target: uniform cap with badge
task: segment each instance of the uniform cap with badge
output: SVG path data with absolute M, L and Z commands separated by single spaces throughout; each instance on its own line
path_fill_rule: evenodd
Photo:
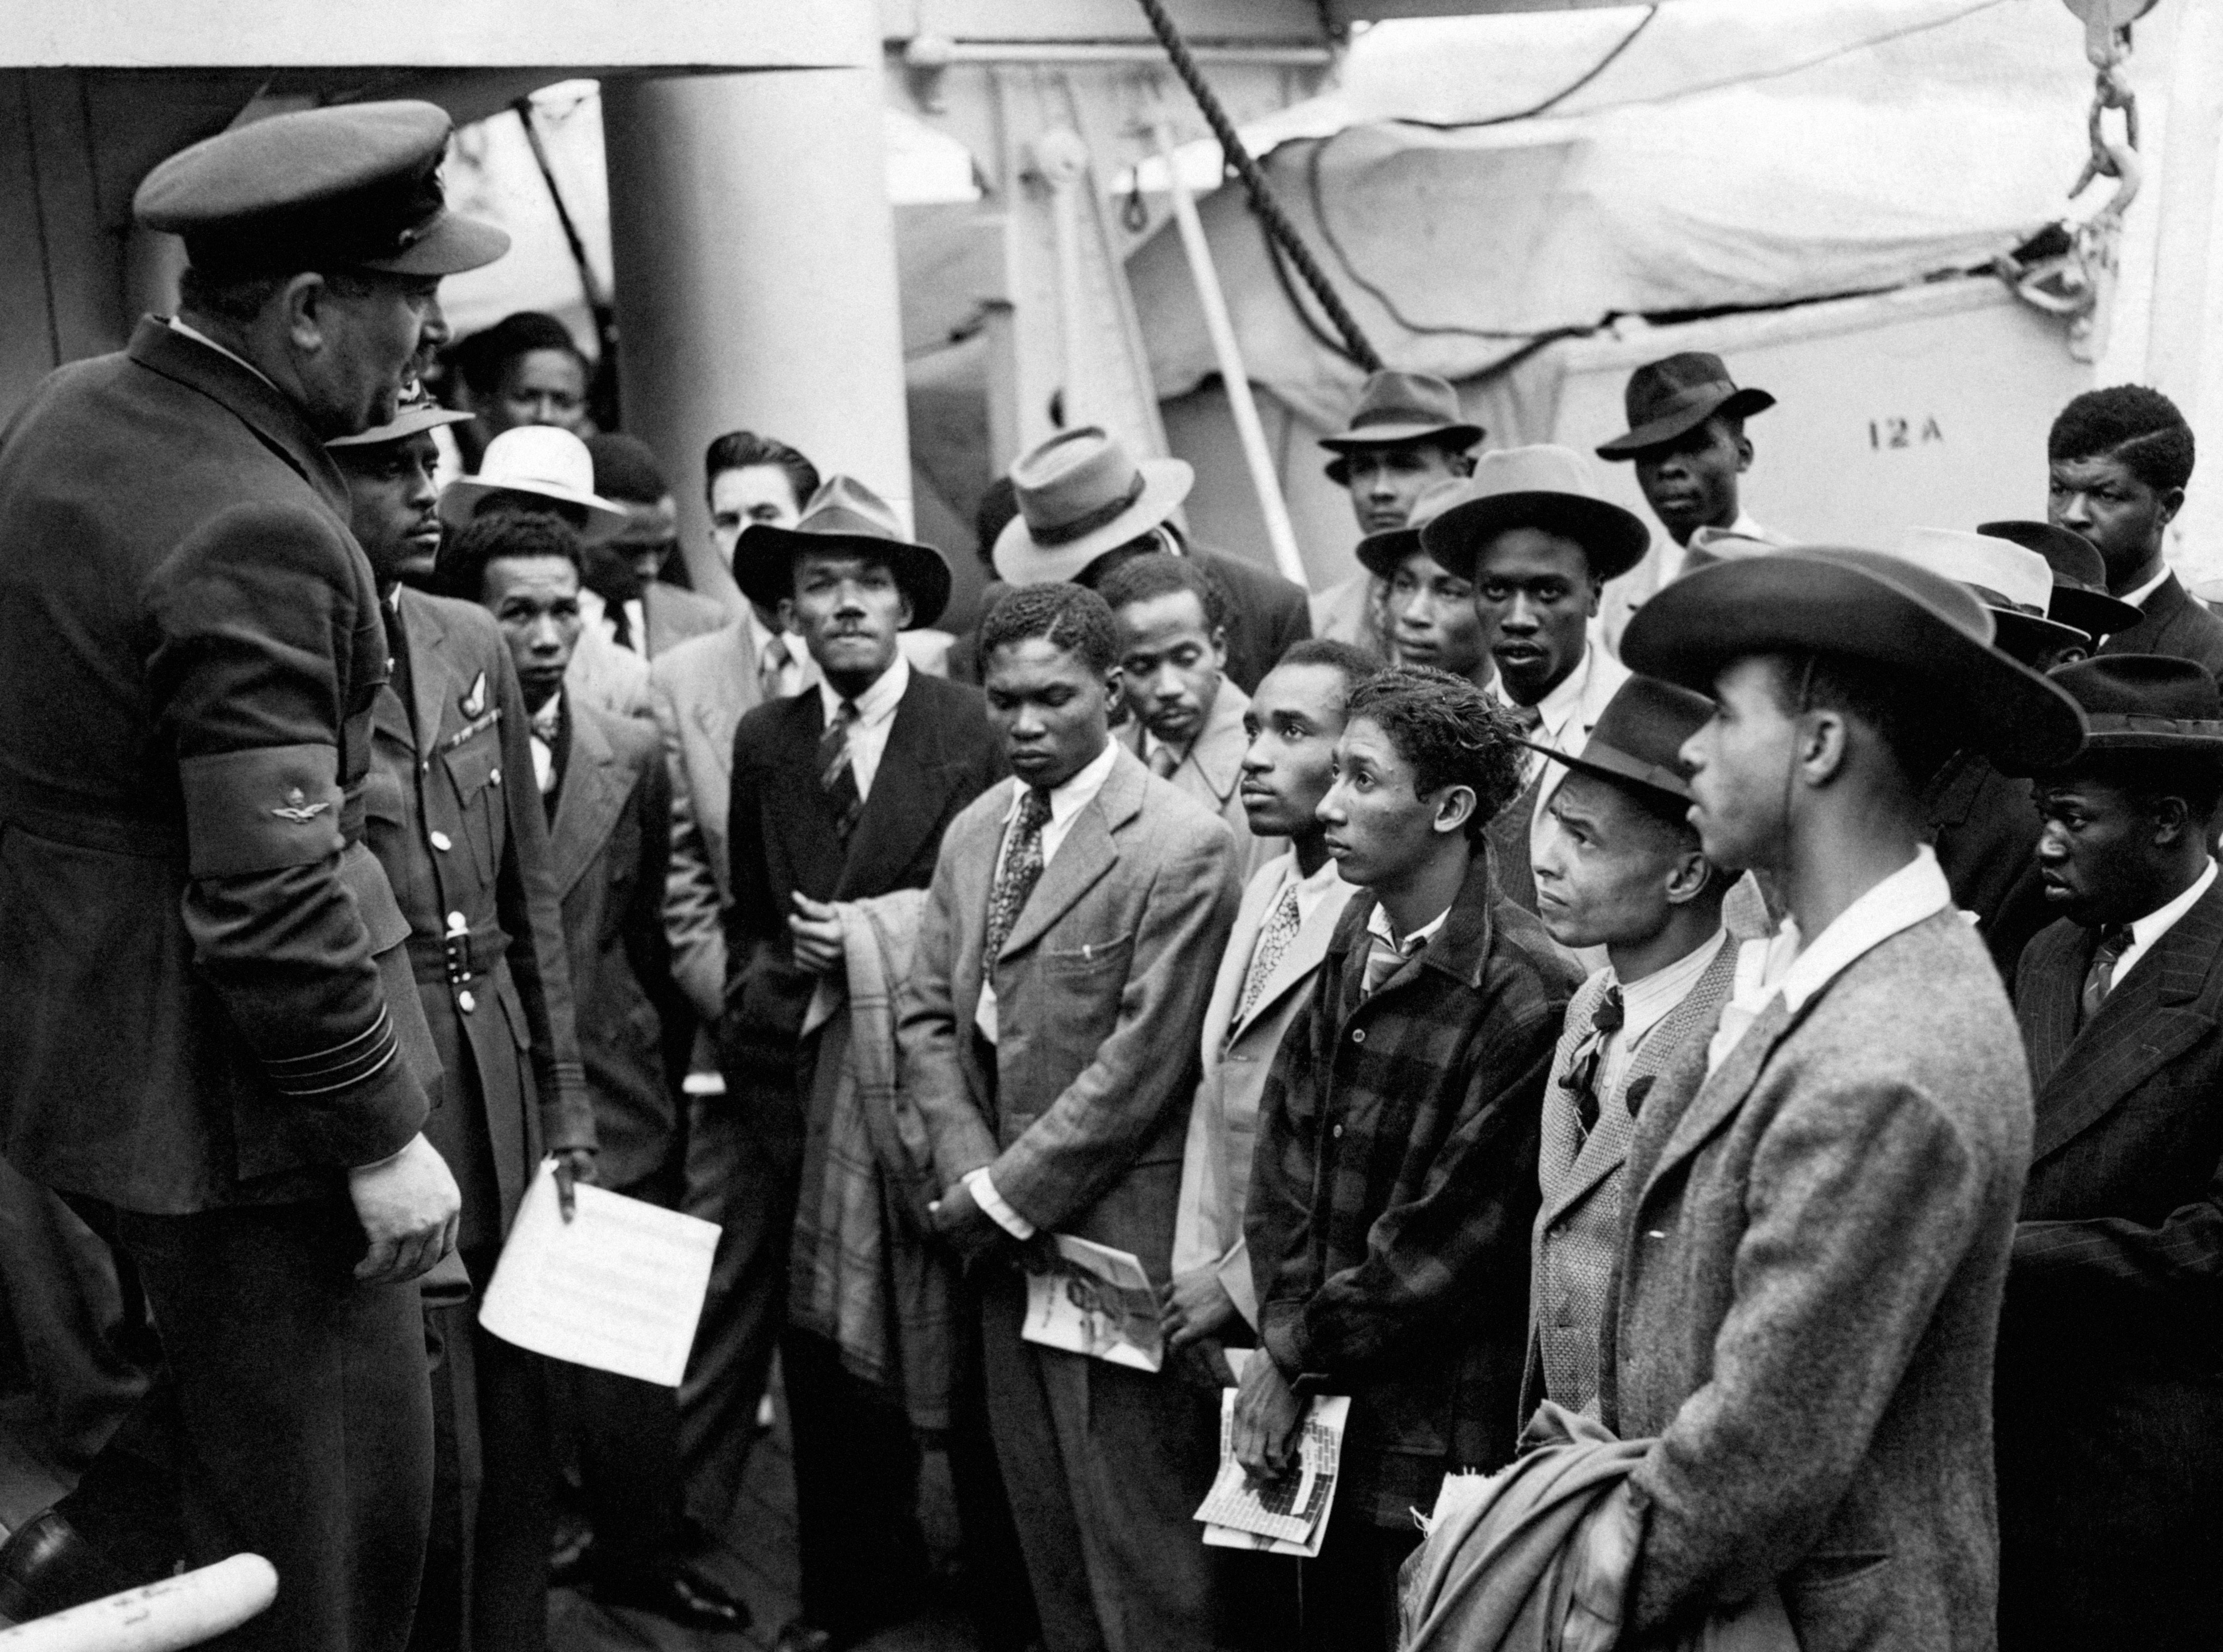
M 440 276 L 476 268 L 501 258 L 510 244 L 504 230 L 448 211 L 438 172 L 452 124 L 438 105 L 417 100 L 391 100 L 283 113 L 224 131 L 169 156 L 148 172 L 134 197 L 135 217 L 146 228 L 179 234 L 193 268 L 217 281 L 287 275 L 307 270 L 362 270 L 414 276 Z
M 356 434 L 330 438 L 324 445 L 329 449 L 367 448 L 400 441 L 435 428 L 468 421 L 475 416 L 468 413 L 447 408 L 435 400 L 421 379 L 412 378 L 405 385 L 394 419 Z

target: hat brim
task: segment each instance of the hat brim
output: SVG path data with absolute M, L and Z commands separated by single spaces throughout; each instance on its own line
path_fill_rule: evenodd
M 2143 610 L 2133 604 L 2106 594 L 2075 586 L 2056 584 L 2048 605 L 2049 617 L 2087 633 L 2097 639 L 2128 631 L 2144 618 Z
M 452 212 L 444 212 L 403 252 L 393 257 L 369 262 L 359 268 L 395 274 L 438 276 L 459 274 L 490 264 L 505 255 L 512 243 L 508 232 L 492 224 Z
M 1486 432 L 1483 426 L 1461 420 L 1443 423 L 1382 424 L 1357 426 L 1319 438 L 1318 445 L 1341 457 L 1369 449 L 1400 446 L 1423 441 L 1452 442 L 1464 449 L 1480 443 Z
M 1995 645 L 2025 664 L 2031 657 L 2056 653 L 2068 646 L 2088 650 L 2096 645 L 2096 639 L 2083 630 L 2053 619 L 1994 607 L 1991 609 L 1996 627 Z
M 1521 527 L 1533 527 L 1574 539 L 1584 547 L 1596 579 L 1607 582 L 1633 569 L 1649 551 L 1651 533 L 1641 520 L 1622 507 L 1581 494 L 1538 490 L 1502 493 L 1455 505 L 1431 520 L 1420 530 L 1423 547 L 1443 568 L 1471 582 L 1482 550 L 1499 533 Z
M 1013 586 L 1071 581 L 1097 558 L 1166 521 L 1187 498 L 1194 482 L 1194 470 L 1185 460 L 1151 458 L 1137 462 L 1144 485 L 1136 499 L 1118 517 L 1074 540 L 1046 546 L 1036 540 L 1023 515 L 1013 518 L 1000 533 L 993 550 L 993 563 L 999 577 Z
M 2074 768 L 2087 759 L 2110 754 L 2138 754 L 2194 758 L 2223 761 L 2223 722 L 2178 721 L 2176 729 L 2109 726 L 2110 720 L 2103 714 L 2094 717 L 2081 752 L 2062 768 Z
M 1600 457 L 1615 461 L 1634 458 L 1645 450 L 1679 438 L 1712 417 L 1722 414 L 1744 419 L 1777 405 L 1771 394 L 1754 388 L 1733 388 L 1715 398 L 1698 401 L 1672 413 L 1634 427 L 1595 449 Z
M 1668 804 L 1686 805 L 1693 800 L 1686 780 L 1674 772 L 1642 760 L 1594 737 L 1587 741 L 1580 755 L 1571 755 L 1552 747 L 1525 739 L 1518 742 L 1572 770 L 1621 786 L 1638 788 Z
M 588 518 L 581 533 L 583 544 L 600 544 L 618 533 L 630 520 L 622 508 L 601 497 L 549 484 L 517 482 L 488 482 L 478 476 L 465 476 L 450 482 L 441 494 L 438 508 L 442 520 L 452 528 L 461 529 L 473 520 L 482 500 L 496 494 L 511 493 L 539 497 L 585 511 Z
M 475 415 L 470 413 L 442 407 L 421 407 L 405 411 L 390 422 L 353 436 L 331 438 L 324 445 L 328 449 L 354 448 L 375 446 L 401 440 L 432 429 L 470 420 Z
M 905 630 L 930 627 L 947 608 L 952 588 L 952 576 L 947 559 L 933 546 L 865 534 L 814 533 L 758 522 L 745 528 L 736 541 L 733 571 L 737 584 L 752 602 L 770 608 L 792 598 L 795 560 L 806 551 L 862 555 L 885 560 L 913 609 Z
M 1960 724 L 1965 742 L 1982 750 L 2004 773 L 2024 774 L 2061 766 L 2075 756 L 2084 737 L 2083 714 L 2064 690 L 1962 629 L 1943 613 L 1880 570 L 1816 554 L 1820 547 L 1793 547 L 1767 557 L 1718 564 L 1686 574 L 1648 599 L 1632 618 L 1622 639 L 1622 661 L 1632 670 L 1710 694 L 1720 672 L 1735 659 L 1760 654 L 1813 653 L 1856 659 L 1921 682 L 1938 692 L 1940 718 Z
M 1393 577 L 1407 558 L 1423 549 L 1420 528 L 1408 526 L 1382 532 L 1363 537 L 1355 548 L 1354 556 L 1369 572 L 1384 579 Z

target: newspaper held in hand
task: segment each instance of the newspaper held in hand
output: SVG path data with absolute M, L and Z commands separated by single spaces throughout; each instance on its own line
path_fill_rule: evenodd
M 1154 1373 L 1162 1368 L 1163 1349 L 1156 1293 L 1138 1258 L 1134 1254 L 1061 1233 L 1052 1236 L 1058 1263 L 1054 1271 L 1028 1273 L 1027 1307 L 1022 1337 L 1026 1340 Z
M 576 1188 L 576 1217 L 567 1223 L 561 1215 L 551 1159 L 543 1162 L 526 1195 L 480 1308 L 480 1322 L 495 1336 L 545 1356 L 674 1388 L 681 1381 L 702 1309 L 719 1230 L 716 1225 L 589 1185 Z
M 1297 1469 L 1280 1480 L 1251 1482 L 1233 1451 L 1233 1422 L 1237 1390 L 1223 1390 L 1219 1468 L 1211 1491 L 1193 1517 L 1205 1524 L 1204 1543 L 1313 1558 L 1319 1553 L 1338 1483 L 1339 1458 L 1350 1405 L 1348 1396 L 1317 1396 L 1310 1399 L 1300 1436 Z

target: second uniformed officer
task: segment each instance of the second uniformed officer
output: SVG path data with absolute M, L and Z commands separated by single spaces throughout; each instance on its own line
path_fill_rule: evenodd
M 374 568 L 391 643 L 393 678 L 375 699 L 373 767 L 367 790 L 368 835 L 410 927 L 408 947 L 421 999 L 445 1072 L 446 1101 L 426 1126 L 463 1189 L 458 1250 L 474 1286 L 483 1289 L 531 1175 L 545 1151 L 557 1155 L 559 1170 L 592 1180 L 595 1134 L 576 1039 L 570 976 L 522 694 L 503 637 L 482 608 L 400 584 L 402 565 L 438 523 L 430 508 L 431 428 L 455 416 L 416 401 L 390 423 L 332 445 L 352 494 L 352 526 Z M 545 1590 L 553 1513 L 547 1397 L 542 1360 L 478 1327 L 474 1306 L 468 1302 L 429 1309 L 440 1359 L 434 1378 L 438 1474 L 431 1548 L 412 1648 L 536 1651 L 545 1644 Z
M 345 487 L 321 443 L 389 419 L 419 344 L 438 341 L 438 279 L 500 256 L 502 232 L 446 213 L 437 173 L 450 122 L 431 104 L 389 102 L 282 115 L 215 136 L 158 165 L 137 192 L 140 223 L 183 235 L 189 263 L 177 318 L 143 319 L 125 350 L 50 375 L 0 439 L 0 1144 L 19 1170 L 67 1195 L 137 1274 L 163 1343 L 164 1374 L 64 1504 L 25 1523 L 0 1550 L 0 1611 L 18 1617 L 249 1549 L 276 1566 L 276 1603 L 225 1642 L 231 1648 L 391 1652 L 406 1637 L 427 1529 L 431 1428 L 415 1278 L 446 1254 L 457 1212 L 456 1182 L 425 1136 L 430 1044 L 401 948 L 408 928 L 362 833 L 373 699 L 386 672 L 386 642 L 371 571 L 345 526 Z

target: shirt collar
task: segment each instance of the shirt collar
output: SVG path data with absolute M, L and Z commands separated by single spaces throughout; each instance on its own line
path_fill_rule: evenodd
M 1554 745 L 1581 705 L 1589 685 L 1596 652 L 1586 641 L 1584 654 L 1573 670 L 1539 703 L 1540 732 L 1548 736 Z M 1504 698 L 1501 678 L 1497 692 Z
M 854 700 L 858 727 L 872 727 L 892 716 L 910 681 L 910 669 L 903 651 L 898 647 L 893 663 Z M 843 697 L 832 689 L 822 674 L 817 685 L 827 726 L 831 726 Z
M 1407 957 L 1417 955 L 1444 926 L 1452 909 L 1450 905 L 1430 921 L 1420 926 L 1405 937 L 1401 945 L 1395 936 L 1386 907 L 1377 900 L 1368 919 L 1369 934 L 1387 943 Z
M 1727 931 L 1717 930 L 1712 939 L 1682 959 L 1626 984 L 1616 980 L 1623 1002 L 1622 1037 L 1632 1046 L 1686 998 L 1727 943 Z
M 2160 571 L 2153 577 L 2133 590 L 2120 594 L 2119 599 L 2142 608 L 2145 603 L 2170 577 L 2171 571 L 2165 561 Z
M 2184 916 L 2218 878 L 2218 865 L 2211 855 L 2202 873 L 2184 891 L 2165 905 L 2132 923 L 2132 950 L 2144 951 L 2154 943 Z
M 275 390 L 279 388 L 270 376 L 242 356 L 184 321 L 181 317 L 172 317 L 167 324 L 173 331 L 232 360 Z
M 1863 893 L 1799 952 L 1779 983 L 1787 1010 L 1795 1014 L 1842 972 L 1881 943 L 1952 905 L 1951 892 L 1930 846 L 1920 845 L 1911 861 Z
M 1118 742 L 1108 740 L 1103 751 L 1064 783 L 1049 791 L 1051 823 L 1061 823 L 1074 816 L 1093 801 L 1109 779 L 1118 755 Z M 1022 780 L 1015 784 L 1006 822 L 1016 820 L 1021 802 L 1029 786 Z

